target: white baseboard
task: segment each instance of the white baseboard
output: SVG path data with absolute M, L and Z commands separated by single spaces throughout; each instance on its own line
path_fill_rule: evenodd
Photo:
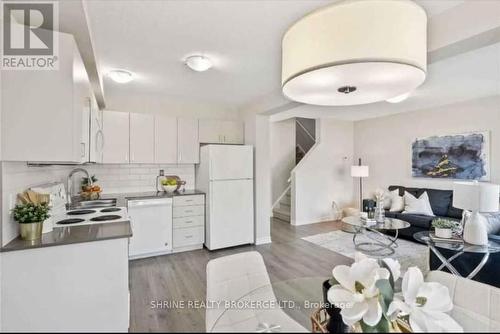
M 323 222 L 332 221 L 332 219 L 329 215 L 328 217 L 322 217 L 305 221 L 292 221 L 292 225 L 297 226 L 301 225 L 305 225 L 319 223 Z
M 256 239 L 255 244 L 255 245 L 259 245 L 272 243 L 271 237 L 270 236 L 268 237 L 264 237 Z

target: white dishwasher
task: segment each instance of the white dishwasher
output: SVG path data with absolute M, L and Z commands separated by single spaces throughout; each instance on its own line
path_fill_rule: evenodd
M 172 253 L 172 206 L 173 202 L 171 198 L 155 198 L 153 199 L 140 199 L 128 200 L 128 210 L 130 218 L 133 236 L 130 238 L 129 249 L 129 259 L 134 259 Z

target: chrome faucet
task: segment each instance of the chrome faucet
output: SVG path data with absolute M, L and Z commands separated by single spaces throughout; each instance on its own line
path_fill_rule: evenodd
M 74 168 L 69 174 L 67 178 L 67 184 L 66 193 L 67 197 L 66 208 L 68 211 L 71 207 L 72 186 L 72 176 L 77 173 L 80 172 L 85 174 L 88 180 L 89 184 L 89 186 L 92 186 L 92 179 L 89 174 L 88 171 L 82 168 Z

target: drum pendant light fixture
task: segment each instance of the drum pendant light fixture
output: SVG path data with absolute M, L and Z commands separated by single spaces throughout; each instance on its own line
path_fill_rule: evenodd
M 344 0 L 310 13 L 290 27 L 283 37 L 282 46 L 282 89 L 285 96 L 292 100 L 308 104 L 329 106 L 354 105 L 364 104 L 387 100 L 412 91 L 425 81 L 427 66 L 427 16 L 423 8 L 409 0 Z

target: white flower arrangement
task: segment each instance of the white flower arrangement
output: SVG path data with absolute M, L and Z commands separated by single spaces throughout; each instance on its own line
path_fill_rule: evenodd
M 403 277 L 402 288 L 402 299 L 394 295 L 394 282 L 401 277 L 401 268 L 399 262 L 389 258 L 379 261 L 367 257 L 358 252 L 355 257 L 355 262 L 350 266 L 341 265 L 333 268 L 333 279 L 334 283 L 328 292 L 328 301 L 332 304 L 341 309 L 340 313 L 345 324 L 349 326 L 360 326 L 363 332 L 390 332 L 394 321 L 399 320 L 407 324 L 413 332 L 462 332 L 463 330 L 457 322 L 447 314 L 453 307 L 448 288 L 436 282 L 424 282 L 422 272 L 416 267 L 410 267 Z

